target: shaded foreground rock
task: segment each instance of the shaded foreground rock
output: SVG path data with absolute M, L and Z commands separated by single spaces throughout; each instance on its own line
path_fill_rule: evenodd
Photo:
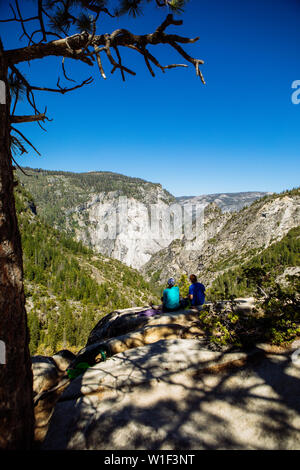
M 44 449 L 226 449 L 300 449 L 299 437 L 300 425 L 300 361 L 291 360 L 293 350 L 260 344 L 251 351 L 232 352 L 229 346 L 212 346 L 201 327 L 198 311 L 190 310 L 144 316 L 139 308 L 112 312 L 101 320 L 93 329 L 84 348 L 76 356 L 68 351 L 60 351 L 52 357 L 36 356 L 33 360 L 36 400 L 36 441 L 42 443 Z M 93 365 L 75 379 L 70 381 L 65 368 L 76 369 L 83 361 Z M 252 299 L 245 299 L 241 309 L 247 314 L 252 314 Z M 221 310 L 230 307 L 229 303 L 220 306 Z
M 64 389 L 69 385 L 70 381 L 66 373 L 67 368 L 73 368 L 82 362 L 95 363 L 103 360 L 102 356 L 99 351 L 104 350 L 109 358 L 121 352 L 147 344 L 153 343 L 162 339 L 182 337 L 193 337 L 204 334 L 202 330 L 197 326 L 198 312 L 188 311 L 181 311 L 171 314 L 157 314 L 152 317 L 147 317 L 140 314 L 147 308 L 133 308 L 112 312 L 99 321 L 89 336 L 86 347 L 81 350 L 76 356 L 68 350 L 59 351 L 53 357 L 33 356 L 32 365 L 34 380 L 35 418 L 36 422 L 35 431 L 35 440 L 38 446 L 42 442 L 46 434 L 51 416 L 56 403 Z
M 272 352 L 272 348 L 257 348 L 251 353 L 241 352 L 237 353 L 210 351 L 199 339 L 167 339 L 119 353 L 106 361 L 93 366 L 69 385 L 57 402 L 42 449 L 145 449 L 149 450 L 210 449 L 300 449 L 300 381 L 299 376 L 300 364 L 291 360 L 289 351 Z
M 57 352 L 53 357 L 39 356 L 34 356 L 31 358 L 33 375 L 33 385 L 34 399 L 51 389 L 58 386 L 64 374 L 66 369 L 75 357 L 75 355 L 69 351 L 65 350 Z M 42 400 L 37 403 L 34 409 L 35 419 L 35 442 L 37 443 L 42 442 L 46 434 L 53 409 L 63 389 L 59 389 L 56 391 L 48 395 L 46 400 Z

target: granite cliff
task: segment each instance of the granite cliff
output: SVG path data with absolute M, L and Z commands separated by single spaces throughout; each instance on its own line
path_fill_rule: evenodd
M 217 194 L 194 197 L 175 198 L 159 184 L 148 182 L 144 180 L 108 172 L 74 173 L 25 168 L 26 176 L 18 170 L 17 175 L 23 185 L 33 195 L 39 214 L 45 222 L 60 230 L 64 230 L 84 244 L 105 255 L 116 259 L 132 267 L 139 269 L 151 260 L 152 255 L 169 246 L 172 241 L 180 237 L 180 233 L 172 228 L 172 219 L 178 215 L 181 219 L 177 224 L 177 230 L 184 223 L 183 213 L 194 219 L 193 207 L 203 208 L 213 202 L 226 216 L 221 220 L 227 220 L 227 215 L 248 205 L 266 194 L 261 192 Z
M 179 276 L 183 273 L 195 272 L 208 285 L 221 273 L 235 266 L 239 266 L 252 257 L 283 238 L 292 228 L 300 225 L 300 191 L 296 189 L 280 194 L 269 195 L 259 199 L 250 205 L 237 212 L 228 212 L 222 213 L 218 206 L 213 203 L 205 207 L 202 229 L 193 240 L 188 240 L 183 236 L 179 239 L 172 241 L 169 246 L 153 255 L 150 261 L 143 266 L 142 271 L 149 279 L 153 277 L 163 283 L 170 275 Z

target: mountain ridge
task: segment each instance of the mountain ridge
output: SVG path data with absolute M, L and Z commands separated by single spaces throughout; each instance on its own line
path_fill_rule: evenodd
M 21 183 L 33 196 L 36 203 L 38 212 L 45 222 L 60 230 L 66 231 L 77 240 L 105 255 L 116 259 L 134 268 L 139 269 L 150 260 L 151 256 L 169 245 L 176 235 L 169 234 L 170 216 L 170 207 L 177 204 L 180 211 L 182 206 L 187 212 L 192 211 L 192 205 L 205 206 L 212 202 L 219 203 L 224 212 L 234 211 L 260 197 L 266 193 L 240 193 L 236 196 L 223 195 L 221 200 L 208 195 L 205 200 L 200 196 L 191 200 L 187 199 L 181 203 L 158 183 L 152 183 L 138 178 L 134 178 L 111 172 L 100 172 L 78 173 L 36 169 L 26 167 L 24 171 L 32 176 L 27 178 L 20 170 L 15 171 Z M 119 230 L 116 226 L 116 217 L 120 210 L 119 202 L 123 197 L 127 198 L 127 211 L 125 225 Z M 153 236 L 150 218 L 151 209 L 155 206 L 157 213 L 157 223 L 162 225 L 158 235 Z
M 244 207 L 252 204 L 256 200 L 260 198 L 265 196 L 275 194 L 271 192 L 251 191 L 241 192 L 217 193 L 205 194 L 197 196 L 187 196 L 177 197 L 176 199 L 178 203 L 183 205 L 190 204 L 200 204 L 205 206 L 211 203 L 216 203 L 220 208 L 224 212 L 231 212 L 238 211 Z

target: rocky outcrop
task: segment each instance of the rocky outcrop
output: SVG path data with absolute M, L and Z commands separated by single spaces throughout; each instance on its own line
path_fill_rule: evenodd
M 203 230 L 203 236 L 197 236 L 195 240 L 187 240 L 183 237 L 179 240 L 175 240 L 167 247 L 152 256 L 151 260 L 142 267 L 143 274 L 150 279 L 154 274 L 162 283 L 170 276 L 179 276 L 183 273 L 189 274 L 194 273 L 198 275 L 202 282 L 208 285 L 222 272 L 222 266 L 234 267 L 244 262 L 252 255 L 258 253 L 273 243 L 282 239 L 288 232 L 292 228 L 300 225 L 300 194 L 292 195 L 287 194 L 274 196 L 257 201 L 249 207 L 237 213 L 222 213 L 216 209 L 216 206 L 208 206 L 205 211 Z
M 250 353 L 217 352 L 208 350 L 196 339 L 177 339 L 159 340 L 149 345 L 130 349 L 88 369 L 82 376 L 74 380 L 64 392 L 56 406 L 43 446 L 45 450 L 69 449 L 126 450 L 138 449 L 155 450 L 217 449 L 300 449 L 299 430 L 300 421 L 298 369 L 285 352 L 267 352 L 261 347 Z
M 70 368 L 74 368 L 78 363 L 87 362 L 91 364 L 98 362 L 102 362 L 103 358 L 101 353 L 105 352 L 106 357 L 111 357 L 121 352 L 145 345 L 154 343 L 162 339 L 191 338 L 204 336 L 204 332 L 199 323 L 199 312 L 192 310 L 180 310 L 176 312 L 167 313 L 163 313 L 159 310 L 153 310 L 154 315 L 150 316 L 143 315 L 149 310 L 138 309 L 129 309 L 113 312 L 102 319 L 95 327 L 92 331 L 88 339 L 86 347 L 81 350 L 70 364 Z
M 69 222 L 77 222 L 76 237 L 85 244 L 91 246 L 97 251 L 107 256 L 117 259 L 125 264 L 134 268 L 139 268 L 149 260 L 152 254 L 169 245 L 173 238 L 169 231 L 169 205 L 166 201 L 165 191 L 157 186 L 144 196 L 143 200 L 123 197 L 114 192 L 106 194 L 102 193 L 91 198 L 80 211 L 75 208 L 69 216 Z M 154 229 L 151 224 L 151 210 L 153 219 L 158 227 Z
M 260 344 L 250 350 L 233 350 L 228 346 L 212 346 L 201 327 L 199 320 L 199 310 L 185 310 L 165 314 L 155 308 L 145 308 L 115 311 L 100 320 L 91 332 L 86 345 L 76 356 L 64 351 L 47 358 L 39 357 L 33 358 L 33 369 L 35 377 L 35 393 L 42 392 L 37 403 L 36 422 L 36 438 L 45 450 L 70 449 L 109 449 L 114 450 L 130 449 L 165 450 L 200 449 L 300 449 L 298 434 L 300 423 L 298 361 L 291 359 L 291 353 L 297 348 L 287 349 Z M 240 299 L 236 306 L 247 315 L 252 313 L 253 299 Z M 64 371 L 66 364 L 69 371 L 80 371 L 71 378 Z

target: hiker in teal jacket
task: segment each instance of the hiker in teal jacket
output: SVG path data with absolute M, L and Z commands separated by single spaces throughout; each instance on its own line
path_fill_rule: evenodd
M 167 282 L 168 286 L 163 292 L 162 303 L 163 301 L 163 311 L 166 312 L 175 311 L 181 308 L 180 299 L 179 287 L 175 286 L 175 282 L 174 278 L 170 278 Z

